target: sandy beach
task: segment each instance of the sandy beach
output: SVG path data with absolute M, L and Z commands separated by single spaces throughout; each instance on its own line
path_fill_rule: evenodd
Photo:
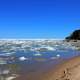
M 53 71 L 50 73 L 49 74 L 50 77 L 50 74 L 51 76 L 50 79 L 47 80 L 80 80 L 80 57 L 76 57 L 74 58 L 73 58 L 57 66 L 58 67 L 54 70 L 56 71 Z M 42 80 L 46 80 L 48 79 L 44 79 Z M 52 76 L 51 74 L 52 74 L 53 74 Z
M 69 60 L 65 61 L 62 63 L 56 66 L 55 69 L 50 69 L 50 71 L 43 73 L 36 74 L 32 75 L 26 75 L 26 74 L 15 79 L 16 80 L 80 80 L 80 56 L 76 57 L 75 57 Z

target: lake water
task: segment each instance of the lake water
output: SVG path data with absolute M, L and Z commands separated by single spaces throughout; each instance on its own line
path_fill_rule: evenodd
M 79 51 L 75 50 L 73 46 L 72 48 L 72 46 L 67 44 L 68 45 L 64 44 L 66 45 L 60 45 L 63 43 L 56 45 L 58 46 L 53 45 L 55 46 L 51 46 L 47 48 L 44 48 L 47 46 L 43 47 L 39 47 L 42 45 L 38 46 L 39 45 L 33 45 L 33 47 L 31 46 L 33 48 L 27 47 L 24 49 L 25 48 L 21 48 L 22 43 L 21 46 L 20 44 L 19 46 L 20 42 L 16 48 L 13 44 L 12 44 L 5 47 L 5 45 L 1 45 L 0 48 L 0 80 L 11 80 L 19 76 L 27 74 L 26 75 L 28 76 L 36 74 L 43 73 L 47 71 L 51 68 L 55 67 L 56 64 L 58 64 L 64 60 L 71 58 L 75 56 L 76 56 L 80 55 Z M 14 48 L 16 49 L 13 49 Z

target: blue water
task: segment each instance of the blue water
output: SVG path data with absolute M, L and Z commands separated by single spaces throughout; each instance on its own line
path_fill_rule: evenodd
M 53 51 L 44 51 L 46 52 L 42 51 L 44 52 L 29 51 L 25 51 L 21 50 L 22 51 L 19 50 L 12 54 L 8 55 L 7 56 L 5 52 L 0 52 L 1 56 L 0 54 L 0 58 L 6 63 L 2 64 L 1 63 L 0 61 L 0 70 L 4 70 L 3 71 L 6 69 L 10 71 L 10 74 L 17 74 L 22 75 L 26 73 L 27 74 L 29 74 L 33 72 L 34 73 L 38 71 L 45 71 L 52 67 L 55 67 L 53 66 L 63 61 L 64 60 L 71 58 L 75 56 L 79 56 L 80 55 L 80 51 L 77 51 L 73 49 L 69 48 L 67 49 L 60 49 Z M 20 60 L 21 56 L 22 57 L 26 58 L 24 60 Z M 38 53 L 41 55 L 34 55 Z M 5 55 L 2 55 L 3 54 Z M 57 56 L 58 55 L 60 56 Z

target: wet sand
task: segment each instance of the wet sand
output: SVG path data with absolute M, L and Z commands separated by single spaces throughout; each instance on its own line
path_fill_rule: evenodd
M 41 79 L 44 80 L 80 80 L 80 56 L 78 57 L 76 57 L 64 62 L 61 64 L 57 66 L 55 70 L 50 72 L 49 74 L 50 78 L 48 79 Z M 51 75 L 51 76 L 50 77 L 50 75 Z
M 80 56 L 76 57 L 75 57 L 69 60 L 65 61 L 64 61 L 60 64 L 58 64 L 53 70 L 52 68 L 48 71 L 39 73 L 35 73 L 33 76 L 33 73 L 29 75 L 25 75 L 27 74 L 17 77 L 19 78 L 14 79 L 17 80 L 80 80 Z

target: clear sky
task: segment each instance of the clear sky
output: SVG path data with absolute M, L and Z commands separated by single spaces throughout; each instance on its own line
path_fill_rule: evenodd
M 73 30 L 78 29 L 80 28 L 80 0 L 0 0 L 0 38 L 63 38 L 70 34 Z

